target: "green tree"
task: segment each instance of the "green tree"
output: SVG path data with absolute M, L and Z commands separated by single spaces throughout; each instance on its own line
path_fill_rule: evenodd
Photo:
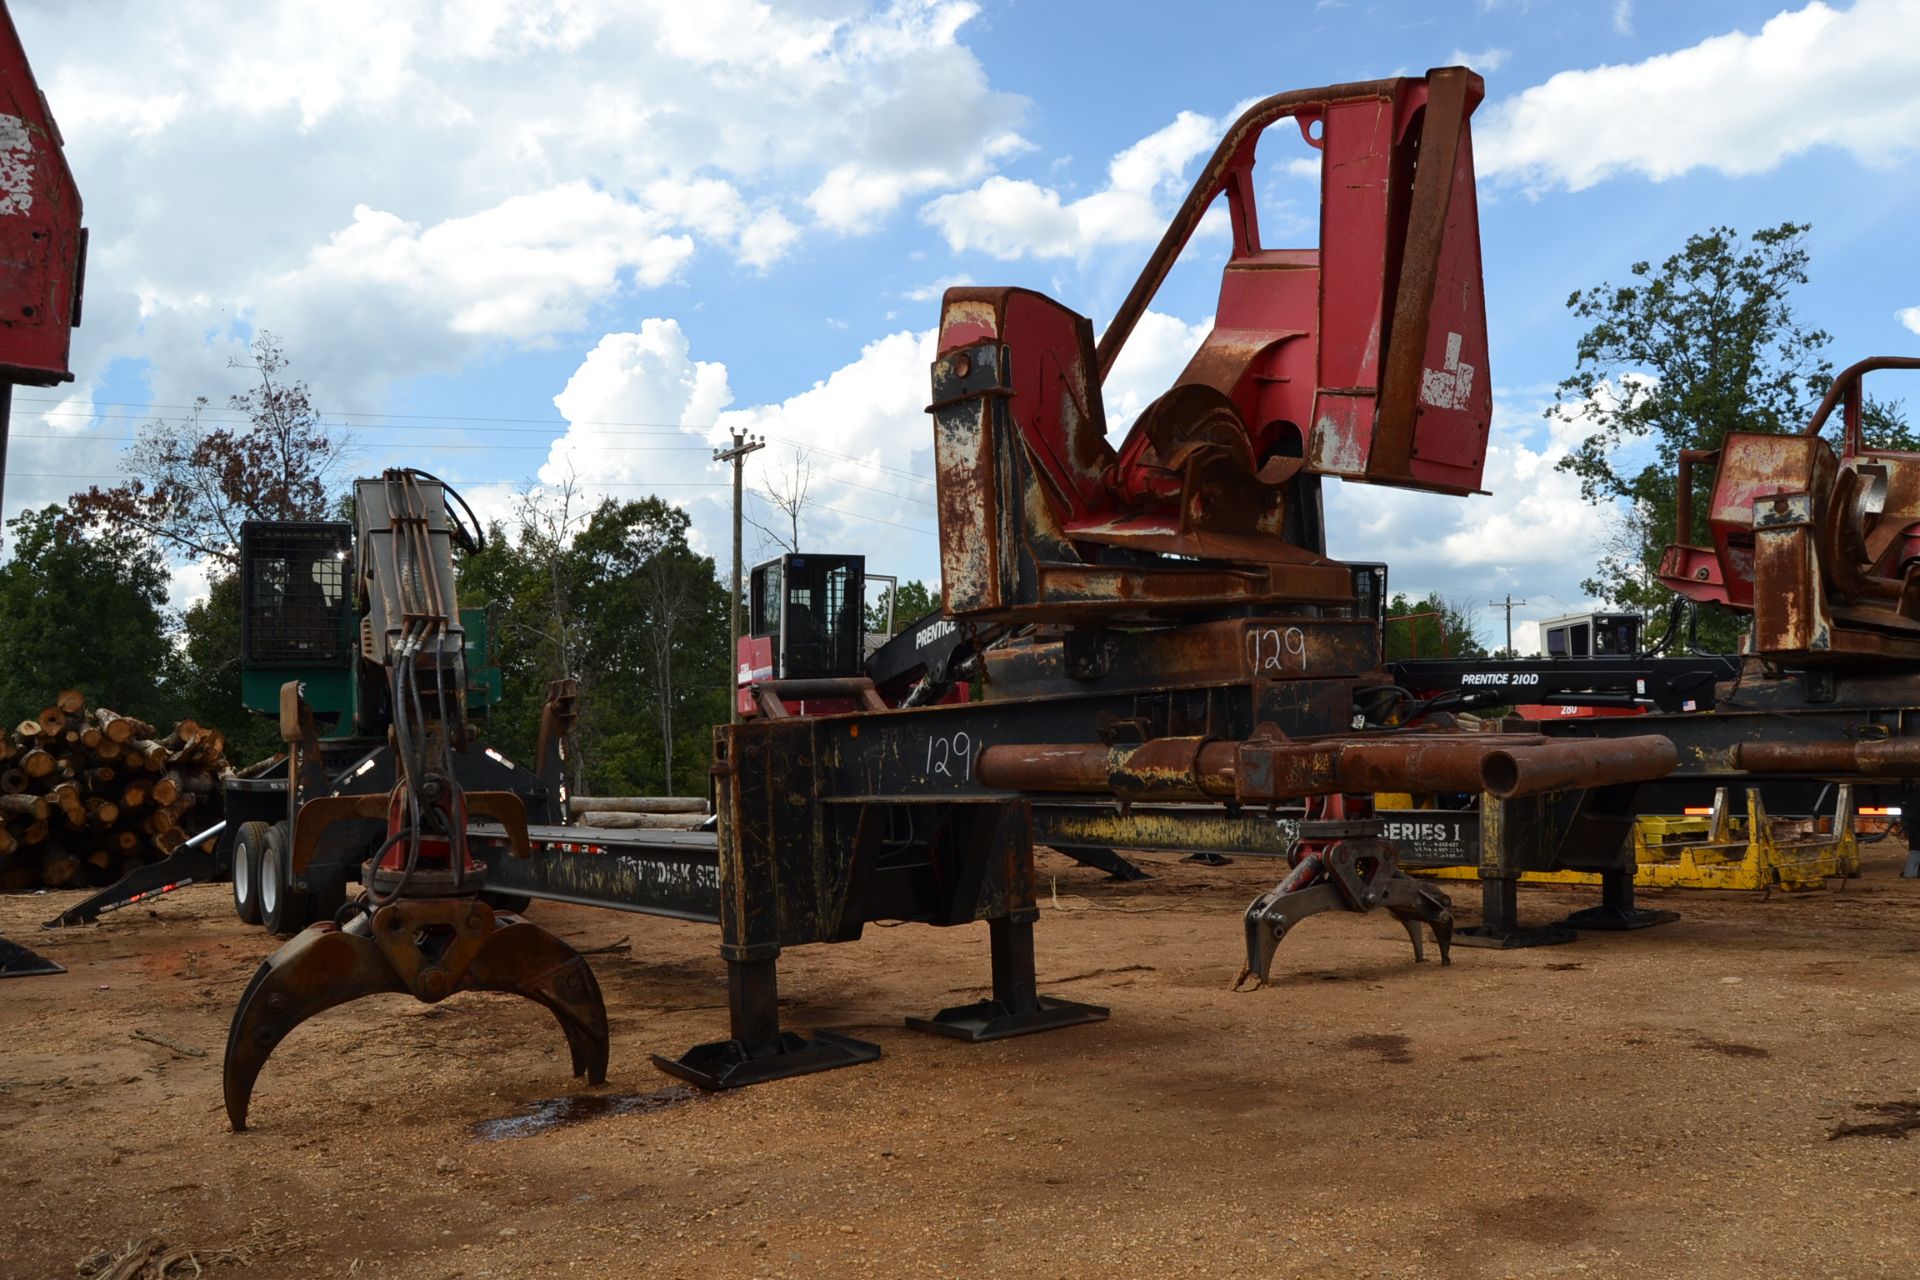
M 943 606 L 940 592 L 919 580 L 912 580 L 899 585 L 897 592 L 891 587 L 884 587 L 867 606 L 865 624 L 868 632 L 895 634 Z M 892 604 L 893 613 L 891 632 L 887 627 L 889 596 L 897 595 Z
M 173 709 L 159 687 L 169 653 L 163 609 L 168 575 L 149 541 L 130 531 L 108 530 L 88 534 L 64 518 L 63 508 L 51 505 L 36 511 L 26 511 L 9 522 L 12 557 L 0 569 L 0 713 L 10 720 L 32 716 L 63 688 L 80 688 L 92 702 L 154 719 L 167 718 Z
M 1435 591 L 1418 600 L 1397 592 L 1388 603 L 1385 631 L 1386 660 L 1395 661 L 1413 658 L 1465 657 L 1486 657 L 1488 652 L 1477 636 L 1477 625 L 1468 611 Z
M 493 606 L 494 647 L 503 682 L 503 699 L 491 710 L 485 732 L 489 744 L 522 762 L 532 762 L 537 744 L 538 724 L 548 682 L 573 673 L 560 659 L 545 606 L 550 580 L 524 528 L 512 531 L 497 521 L 489 526 L 482 551 L 456 561 L 459 603 L 464 607 Z M 568 780 L 577 788 L 578 777 Z
M 126 480 L 107 489 L 94 486 L 72 497 L 60 520 L 76 533 L 91 530 L 110 538 L 137 538 L 166 555 L 204 567 L 211 594 L 175 616 L 178 641 L 168 665 L 167 686 L 178 712 L 222 728 L 234 760 L 249 760 L 278 750 L 279 740 L 271 718 L 250 714 L 240 698 L 238 556 L 241 525 L 249 520 L 317 521 L 333 518 L 348 507 L 345 467 L 352 439 L 321 421 L 306 383 L 289 377 L 290 359 L 276 337 L 263 329 L 251 344 L 251 363 L 232 364 L 253 374 L 252 385 L 227 397 L 225 419 L 208 419 L 209 397 L 199 397 L 184 420 L 157 420 L 144 427 L 121 461 Z
M 686 542 L 691 520 L 684 511 L 652 495 L 637 501 L 601 503 L 573 545 L 586 566 L 581 602 L 585 616 L 586 656 L 603 696 L 590 713 L 603 740 L 610 742 L 619 734 L 621 763 L 602 761 L 607 783 L 667 793 L 704 790 L 709 726 L 727 717 L 726 687 L 732 665 L 727 651 L 727 600 L 711 559 L 694 553 Z M 639 724 L 646 724 L 652 732 L 637 737 Z
M 1618 510 L 1620 519 L 1583 590 L 1620 607 L 1657 612 L 1672 595 L 1655 578 L 1664 547 L 1675 540 L 1676 478 L 1681 449 L 1717 449 L 1730 431 L 1781 432 L 1800 429 L 1831 382 L 1832 365 L 1822 354 L 1832 338 L 1796 319 L 1791 294 L 1808 280 L 1807 225 L 1789 222 L 1742 237 L 1722 226 L 1688 238 L 1683 248 L 1659 264 L 1634 262 L 1627 285 L 1603 284 L 1571 294 L 1567 306 L 1590 326 L 1577 342 L 1575 371 L 1559 384 L 1550 414 L 1578 421 L 1589 432 L 1559 465 L 1579 477 L 1584 498 Z M 1685 542 L 1703 543 L 1711 471 L 1697 471 L 1693 529 L 1683 532 Z M 1710 619 L 1703 610 L 1702 643 L 1730 648 L 1743 624 L 1731 618 Z M 1880 426 L 1889 426 L 1884 405 L 1876 410 Z
M 93 486 L 69 500 L 70 518 L 95 528 L 136 529 L 155 539 L 167 553 L 237 564 L 240 525 L 247 520 L 324 520 L 340 501 L 351 438 L 322 422 L 306 383 L 286 377 L 290 361 L 274 334 L 261 331 L 252 344 L 253 365 L 233 364 L 256 374 L 254 386 L 228 397 L 227 407 L 243 425 L 235 427 L 205 420 L 209 399 L 199 396 L 185 420 L 158 420 L 143 428 L 121 462 L 128 479 L 106 490 Z
M 583 516 L 572 495 L 534 494 L 513 534 L 495 524 L 485 550 L 460 564 L 460 598 L 464 605 L 494 604 L 505 696 L 488 729 L 503 751 L 531 758 L 547 681 L 567 675 L 581 682 L 580 715 L 569 750 L 577 794 L 696 793 L 704 790 L 711 726 L 727 719 L 731 664 L 727 650 L 727 597 L 710 559 L 690 550 L 686 513 L 655 497 L 623 503 L 606 500 Z

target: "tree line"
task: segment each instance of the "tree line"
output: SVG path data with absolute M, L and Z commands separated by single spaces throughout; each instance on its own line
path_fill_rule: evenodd
M 9 524 L 10 557 L 0 569 L 0 708 L 42 706 L 52 690 L 73 687 L 157 721 L 191 717 L 227 730 L 231 757 L 245 763 L 279 749 L 276 725 L 242 707 L 240 675 L 240 529 L 247 520 L 350 520 L 353 439 L 321 419 L 306 383 L 290 376 L 288 355 L 271 333 L 261 333 L 242 369 L 252 383 L 215 414 L 204 396 L 181 418 L 145 426 L 123 461 L 125 480 L 19 516 Z M 704 789 L 711 727 L 727 720 L 735 664 L 729 651 L 728 593 L 711 558 L 692 549 L 688 514 L 658 497 L 587 502 L 575 483 L 523 492 L 512 520 L 492 523 L 481 551 L 456 558 L 460 605 L 484 608 L 504 695 L 485 726 L 489 743 L 509 755 L 531 760 L 548 684 L 564 677 L 579 682 L 579 715 L 569 752 L 571 788 L 584 794 L 696 793 Z M 779 543 L 800 538 L 808 502 L 804 484 L 773 484 L 767 505 L 780 513 Z M 184 609 L 167 608 L 173 568 L 183 563 L 203 571 L 208 591 Z M 900 584 L 894 625 L 903 626 L 937 606 L 936 594 L 920 581 Z M 869 628 L 883 628 L 885 592 L 869 602 Z

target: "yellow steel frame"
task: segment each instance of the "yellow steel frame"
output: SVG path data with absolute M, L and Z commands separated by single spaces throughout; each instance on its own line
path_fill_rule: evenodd
M 1708 815 L 1646 815 L 1638 818 L 1634 830 L 1637 887 L 1796 892 L 1824 888 L 1827 880 L 1858 875 L 1860 862 L 1852 788 L 1844 784 L 1837 787 L 1834 815 L 1791 820 L 1767 815 L 1757 788 L 1747 788 L 1744 818 L 1731 812 L 1727 787 L 1718 788 Z M 1598 873 L 1561 870 L 1524 872 L 1520 882 L 1535 884 L 1599 885 Z M 1415 868 L 1410 874 L 1446 879 L 1478 879 L 1474 867 Z

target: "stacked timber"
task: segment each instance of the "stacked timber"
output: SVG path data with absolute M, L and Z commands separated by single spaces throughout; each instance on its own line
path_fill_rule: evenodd
M 89 708 L 80 690 L 65 690 L 37 714 L 0 733 L 0 891 L 104 886 L 135 868 L 168 854 L 196 830 L 218 820 L 223 777 L 230 772 L 222 733 L 185 719 L 163 735 L 154 724 L 103 707 Z

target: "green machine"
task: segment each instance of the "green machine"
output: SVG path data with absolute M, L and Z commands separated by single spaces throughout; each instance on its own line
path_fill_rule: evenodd
M 386 795 L 404 773 L 394 755 L 395 730 L 424 719 L 445 727 L 433 749 L 446 751 L 451 781 L 466 791 L 516 794 L 533 822 L 561 821 L 558 734 L 544 772 L 530 771 L 480 743 L 480 727 L 503 693 L 490 609 L 458 607 L 454 554 L 481 550 L 479 522 L 453 488 L 424 471 L 404 468 L 354 482 L 353 522 L 253 522 L 241 527 L 241 684 L 247 709 L 279 719 L 286 761 L 226 780 L 226 821 L 214 857 L 231 876 L 236 914 L 284 936 L 335 913 L 384 834 L 383 824 L 365 816 L 312 824 L 305 848 L 297 836 L 303 806 L 314 799 Z M 406 699 L 396 725 L 395 696 Z
M 360 618 L 365 615 L 364 583 L 354 577 L 354 527 L 344 522 L 253 522 L 241 529 L 242 644 L 241 663 L 242 700 L 249 710 L 267 716 L 279 715 L 281 690 L 288 681 L 297 681 L 327 740 L 383 739 L 389 725 L 388 682 L 380 666 L 355 660 L 362 655 Z M 493 611 L 491 606 L 459 608 L 465 662 L 468 717 L 481 720 L 502 698 L 502 678 L 493 647 Z M 349 601 L 349 590 L 359 586 L 363 598 Z

